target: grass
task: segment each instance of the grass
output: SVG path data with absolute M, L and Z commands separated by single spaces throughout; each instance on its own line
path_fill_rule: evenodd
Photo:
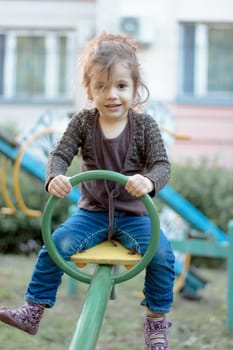
M 224 270 L 206 269 L 201 272 L 211 281 L 201 293 L 204 298 L 199 302 L 193 302 L 185 300 L 176 294 L 174 305 L 169 317 L 174 326 L 169 330 L 170 340 L 170 350 L 220 350 L 233 348 L 233 335 L 228 332 L 226 325 L 226 274 Z M 67 291 L 67 278 L 65 277 L 59 291 L 56 305 L 53 309 L 47 310 L 45 316 L 42 320 L 40 329 L 37 335 L 33 337 L 8 326 L 0 322 L 0 343 L 2 349 L 13 350 L 68 350 L 69 345 L 88 286 L 79 282 L 75 296 L 69 297 Z M 133 279 L 118 286 L 117 299 L 109 302 L 96 350 L 140 350 L 144 349 L 142 325 L 144 310 L 140 305 L 140 300 L 135 297 L 135 292 L 139 292 L 143 283 L 143 273 Z M 1 255 L 0 280 L 0 305 L 6 305 L 12 307 L 20 305 L 23 300 L 24 290 L 34 265 L 35 257 Z

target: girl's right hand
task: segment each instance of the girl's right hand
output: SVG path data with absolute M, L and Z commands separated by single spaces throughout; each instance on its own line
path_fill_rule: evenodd
M 50 194 L 55 196 L 59 198 L 63 198 L 67 196 L 70 192 L 72 189 L 72 187 L 69 181 L 69 178 L 63 175 L 57 175 L 57 176 L 53 178 L 50 182 L 48 186 L 48 191 Z

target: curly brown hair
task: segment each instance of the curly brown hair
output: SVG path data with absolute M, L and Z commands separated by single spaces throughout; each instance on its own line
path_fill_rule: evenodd
M 99 64 L 105 72 L 106 71 L 111 72 L 113 65 L 119 62 L 124 61 L 131 70 L 134 84 L 134 106 L 140 105 L 146 102 L 149 97 L 149 90 L 143 81 L 141 76 L 140 67 L 137 56 L 137 46 L 135 40 L 127 35 L 121 34 L 111 34 L 104 32 L 90 40 L 84 48 L 81 60 L 83 69 L 82 76 L 82 83 L 86 90 L 88 96 L 89 98 L 89 89 L 92 73 L 92 68 L 94 64 Z

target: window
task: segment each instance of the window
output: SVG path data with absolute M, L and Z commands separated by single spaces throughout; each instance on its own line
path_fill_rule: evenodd
M 194 99 L 229 100 L 233 98 L 233 24 L 208 24 L 182 23 L 180 26 L 180 36 L 179 63 L 180 67 L 179 86 L 178 90 L 179 97 L 183 98 L 188 97 Z
M 65 100 L 70 98 L 72 79 L 72 72 L 74 68 L 75 49 L 74 46 L 74 36 L 73 32 L 39 31 L 9 31 L 0 33 L 0 96 L 1 100 L 12 100 L 28 102 L 35 101 L 51 101 L 56 99 Z

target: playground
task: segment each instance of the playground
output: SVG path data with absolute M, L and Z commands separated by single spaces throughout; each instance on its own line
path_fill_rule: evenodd
M 170 342 L 172 350 L 212 350 L 233 349 L 233 339 L 226 327 L 226 291 L 227 285 L 225 269 L 204 269 L 203 273 L 212 282 L 202 291 L 203 299 L 198 302 L 191 302 L 176 295 L 174 307 L 170 315 L 173 325 L 170 331 Z M 68 348 L 83 301 L 87 288 L 86 284 L 80 283 L 76 293 L 72 298 L 67 295 L 67 281 L 65 277 L 58 296 L 57 304 L 52 311 L 47 311 L 46 316 L 42 321 L 42 326 L 36 337 L 32 337 L 4 325 L 0 323 L 0 339 L 2 347 L 11 350 L 63 350 Z M 138 286 L 142 283 L 143 273 L 138 276 L 119 285 L 117 299 L 109 302 L 96 350 L 125 350 L 130 349 L 139 350 L 143 349 L 142 325 L 143 319 L 143 308 L 139 305 L 140 301 L 134 297 L 134 292 L 138 290 Z M 13 256 L 1 256 L 0 281 L 0 297 L 1 303 L 13 306 L 21 302 L 25 284 L 30 276 L 35 257 Z

